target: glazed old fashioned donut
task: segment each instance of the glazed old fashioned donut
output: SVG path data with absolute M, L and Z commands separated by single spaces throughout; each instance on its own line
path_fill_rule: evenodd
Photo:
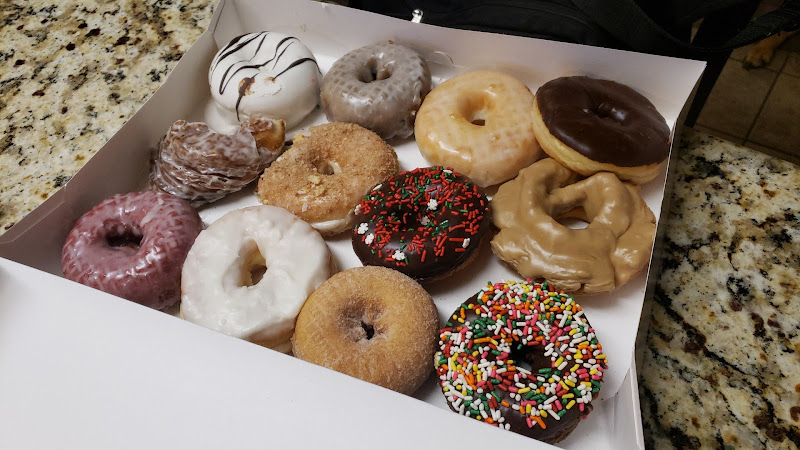
M 401 173 L 383 182 L 366 195 L 357 208 L 355 226 L 352 236 L 353 248 L 363 264 L 384 266 L 395 269 L 417 280 L 427 280 L 439 278 L 451 273 L 476 255 L 482 239 L 489 229 L 489 203 L 482 190 L 467 178 L 443 166 L 416 169 Z
M 575 76 L 560 78 L 547 82 L 537 90 L 533 115 L 534 129 L 538 140 L 545 152 L 571 170 L 587 176 L 602 171 L 612 172 L 621 179 L 640 184 L 650 181 L 659 173 L 661 163 L 667 158 L 670 148 L 670 130 L 664 118 L 647 98 L 625 85 L 612 81 Z
M 578 175 L 548 157 L 522 170 L 517 178 L 500 186 L 492 201 L 494 223 L 500 230 L 491 241 L 492 249 L 496 255 L 516 268 L 521 275 L 533 279 L 547 279 L 568 292 L 598 293 L 610 291 L 624 284 L 649 263 L 656 228 L 655 217 L 639 195 L 636 187 L 622 182 L 612 173 L 602 172 L 577 182 Z M 584 229 L 572 229 L 558 221 L 566 218 L 575 218 L 589 223 Z
M 306 361 L 406 394 L 412 394 L 431 373 L 430 361 L 434 354 L 439 323 L 437 311 L 430 295 L 417 283 L 397 271 L 380 267 L 357 267 L 336 274 L 320 286 L 309 298 L 301 310 L 292 342 L 294 355 Z
M 285 120 L 287 128 L 293 128 L 319 104 L 319 88 L 322 77 L 315 58 L 311 51 L 295 37 L 267 31 L 239 36 L 217 52 L 209 69 L 209 82 L 213 99 L 218 109 L 214 112 L 224 119 L 221 123 L 235 124 L 250 118 L 268 117 Z M 231 131 L 221 125 L 211 124 L 218 132 Z M 215 115 L 206 119 L 211 122 Z
M 218 200 L 228 194 L 238 191 L 257 178 L 268 165 L 279 156 L 284 146 L 285 124 L 283 120 L 261 118 L 244 121 L 232 135 L 219 134 L 211 130 L 205 123 L 179 120 L 172 124 L 152 158 L 150 181 L 151 188 L 172 194 L 190 202 L 195 207 Z
M 101 201 L 78 220 L 68 235 L 62 250 L 62 271 L 66 278 L 155 309 L 162 309 L 172 305 L 180 299 L 180 285 L 181 269 L 187 254 L 202 227 L 202 222 L 196 211 L 186 202 L 169 194 L 148 191 L 116 195 Z
M 330 276 L 332 263 L 330 252 L 322 237 L 306 223 L 282 208 L 271 206 L 255 206 L 229 212 L 201 232 L 188 254 L 183 268 L 181 314 L 184 319 L 202 326 L 279 351 L 288 352 L 297 314 L 310 293 Z
M 431 76 L 426 62 L 413 49 L 391 42 L 386 42 L 367 46 L 351 51 L 335 62 L 323 80 L 321 88 L 321 106 L 329 121 L 348 122 L 355 123 L 375 132 L 384 139 L 410 137 L 413 133 L 416 114 L 424 98 L 431 89 Z
M 525 84 L 510 75 L 489 71 L 477 71 L 465 73 L 450 79 L 433 89 L 421 106 L 417 116 L 415 131 L 416 141 L 423 156 L 431 164 L 452 167 L 483 187 L 497 184 L 515 177 L 520 169 L 534 162 L 542 152 L 535 137 L 530 117 L 534 97 Z
M 307 133 L 295 135 L 293 145 L 262 174 L 258 183 L 257 193 L 261 203 L 283 207 L 308 222 L 327 237 L 349 229 L 353 221 L 355 207 L 366 193 L 379 182 L 397 173 L 399 165 L 395 150 L 373 132 L 354 124 L 346 123 L 329 123 L 309 128 Z
M 433 356 L 441 387 L 451 409 L 458 413 L 492 425 L 550 443 L 562 441 L 592 409 L 591 401 L 598 396 L 608 360 L 580 305 L 572 298 L 547 283 L 509 281 L 501 283 L 489 283 L 457 308 L 440 331 L 440 350 Z

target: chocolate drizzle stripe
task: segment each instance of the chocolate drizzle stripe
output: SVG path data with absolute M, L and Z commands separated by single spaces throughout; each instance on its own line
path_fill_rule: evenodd
M 278 51 L 285 42 L 297 38 L 291 37 L 286 37 L 277 44 L 275 48 L 275 55 L 264 62 L 260 64 L 253 64 L 240 66 L 226 79 L 228 72 L 233 66 L 228 68 L 220 81 L 220 88 L 219 93 L 221 94 L 226 89 L 228 84 L 240 71 L 250 69 L 258 69 L 265 66 L 274 60 L 277 63 L 279 59 Z M 258 54 L 257 52 L 247 61 L 252 61 Z M 260 49 L 261 44 L 259 44 Z
M 215 72 L 221 61 L 225 59 L 229 56 L 239 51 L 260 36 L 262 37 L 262 44 L 267 35 L 262 33 L 255 36 L 251 39 L 222 54 L 218 60 L 214 63 L 214 67 L 212 69 L 212 73 Z M 227 76 L 229 71 L 233 68 L 234 64 L 231 64 L 226 70 L 222 77 L 218 91 L 220 95 L 224 90 L 224 81 Z M 229 43 L 227 48 L 237 43 L 240 38 L 245 36 L 240 36 Z

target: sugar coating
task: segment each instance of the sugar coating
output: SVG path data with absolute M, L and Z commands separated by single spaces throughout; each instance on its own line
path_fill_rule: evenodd
M 367 266 L 350 269 L 335 275 L 320 286 L 307 300 L 298 318 L 293 339 L 293 354 L 299 358 L 405 394 L 412 394 L 431 373 L 430 361 L 434 354 L 439 324 L 437 310 L 430 295 L 417 283 L 407 276 L 388 268 Z M 375 333 L 368 339 L 369 328 Z

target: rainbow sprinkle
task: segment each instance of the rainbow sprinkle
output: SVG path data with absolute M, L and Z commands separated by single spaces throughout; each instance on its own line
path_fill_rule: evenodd
M 541 284 L 529 281 L 521 282 L 488 283 L 480 292 L 459 307 L 440 331 L 440 350 L 433 356 L 443 393 L 454 410 L 461 414 L 509 430 L 508 414 L 519 414 L 528 428 L 546 428 L 548 423 L 559 420 L 569 409 L 576 408 L 583 412 L 587 404 L 598 394 L 607 364 L 606 356 L 591 327 L 583 315 L 583 310 L 572 297 L 556 290 L 547 282 Z M 530 369 L 528 362 L 516 359 L 532 349 L 536 358 L 550 358 L 542 369 Z

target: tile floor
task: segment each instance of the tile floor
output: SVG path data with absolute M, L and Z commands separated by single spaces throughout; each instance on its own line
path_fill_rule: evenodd
M 800 33 L 788 40 L 777 50 L 771 63 L 763 68 L 746 70 L 741 63 L 750 47 L 738 48 L 731 55 L 706 102 L 694 128 L 716 136 L 795 163 L 800 165 Z

